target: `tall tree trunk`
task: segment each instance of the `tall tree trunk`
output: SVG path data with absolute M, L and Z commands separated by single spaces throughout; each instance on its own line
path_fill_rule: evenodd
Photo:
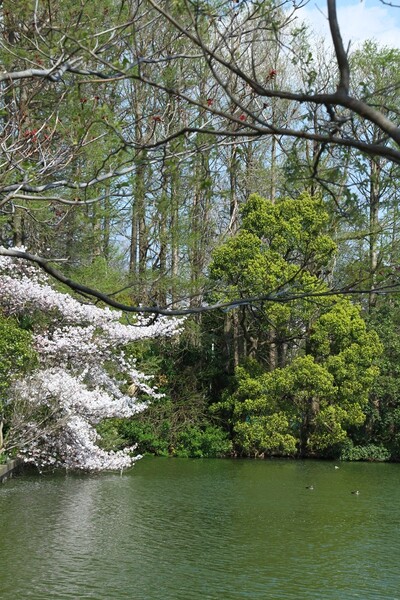
M 111 225 L 111 213 L 110 190 L 109 185 L 106 190 L 106 195 L 104 201 L 104 213 L 102 227 L 102 238 L 103 254 L 106 260 L 109 260 L 110 256 L 110 247 Z
M 145 181 L 146 169 L 145 160 L 146 156 L 145 152 L 140 152 L 136 160 L 136 169 L 133 186 L 133 200 L 131 216 L 130 264 L 130 274 L 134 277 L 136 284 L 136 296 L 143 300 L 146 295 L 145 275 L 147 264 L 147 252 L 148 246 L 146 220 L 146 194 Z
M 231 235 L 235 234 L 238 228 L 238 224 L 239 210 L 238 206 L 237 183 L 238 159 L 237 148 L 234 144 L 231 149 L 231 153 L 229 165 L 229 181 L 230 185 L 229 192 L 229 203 L 230 223 L 229 228 Z
M 24 245 L 24 222 L 22 212 L 22 210 L 18 208 L 15 208 L 13 213 L 12 222 L 12 227 L 13 245 L 19 247 Z
M 377 295 L 374 290 L 376 286 L 376 280 L 378 261 L 379 218 L 380 192 L 380 174 L 381 168 L 379 159 L 370 159 L 370 179 L 369 202 L 369 279 L 370 290 L 369 299 L 369 313 L 373 310 L 376 304 L 377 299 Z

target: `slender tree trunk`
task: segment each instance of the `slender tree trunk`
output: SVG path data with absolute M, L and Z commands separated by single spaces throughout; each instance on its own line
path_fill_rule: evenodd
M 15 246 L 19 247 L 24 245 L 24 224 L 23 217 L 21 209 L 15 208 L 12 219 L 13 244 Z
M 229 196 L 230 204 L 229 202 L 230 220 L 230 224 L 229 228 L 232 235 L 235 234 L 238 228 L 238 221 L 239 213 L 238 206 L 237 183 L 238 158 L 236 145 L 232 145 L 229 167 L 229 177 L 230 181 Z
M 239 340 L 239 316 L 238 309 L 235 309 L 226 314 L 224 325 L 224 334 L 226 358 L 225 363 L 225 371 L 231 374 L 238 367 L 240 363 Z
M 176 164 L 171 170 L 170 181 L 170 233 L 169 237 L 170 243 L 170 258 L 171 280 L 170 291 L 172 307 L 176 307 L 177 303 L 179 300 L 179 288 L 178 283 L 180 262 L 179 257 L 180 232 L 179 229 L 179 208 L 181 193 L 181 186 L 180 173 Z
M 130 255 L 129 270 L 130 274 L 134 276 L 137 272 L 138 258 L 138 226 L 135 201 L 133 197 L 133 202 L 131 212 L 131 223 L 130 246 Z
M 102 228 L 102 233 L 103 241 L 102 239 L 103 253 L 104 257 L 105 257 L 107 261 L 110 257 L 110 246 L 111 224 L 111 212 L 110 193 L 110 189 L 111 188 L 107 187 L 106 194 L 104 201 L 104 214 Z
M 380 190 L 380 173 L 381 169 L 379 159 L 371 159 L 370 164 L 370 180 L 369 203 L 369 265 L 370 287 L 371 291 L 369 295 L 369 311 L 371 312 L 375 307 L 377 299 L 377 295 L 374 289 L 376 286 L 376 280 L 378 261 L 379 218 Z
M 271 169 L 270 192 L 270 201 L 274 204 L 276 199 L 277 177 L 277 169 L 276 164 L 277 160 L 276 149 L 276 140 L 275 136 L 272 136 L 271 141 L 271 164 L 270 169 Z
M 146 170 L 145 161 L 145 153 L 141 152 L 137 159 L 137 166 L 134 179 L 133 192 L 133 200 L 131 218 L 130 264 L 130 274 L 133 275 L 136 281 L 136 292 L 142 299 L 146 296 L 145 275 L 147 264 L 147 252 L 148 246 L 146 220 L 146 202 L 145 179 Z
M 267 334 L 268 342 L 268 348 L 269 352 L 268 357 L 268 371 L 274 371 L 278 364 L 277 351 L 277 347 L 275 339 L 275 334 L 274 329 L 270 328 Z
M 97 257 L 102 256 L 103 251 L 102 242 L 102 224 L 100 214 L 100 207 L 96 202 L 92 207 L 91 215 L 92 237 L 92 261 Z

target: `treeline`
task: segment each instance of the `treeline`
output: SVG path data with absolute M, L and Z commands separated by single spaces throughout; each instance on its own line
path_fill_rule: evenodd
M 273 203 L 253 194 L 241 209 L 241 225 L 238 232 L 214 250 L 208 274 L 218 290 L 210 295 L 210 300 L 259 297 L 269 289 L 276 290 L 272 297 L 217 313 L 189 320 L 179 342 L 163 351 L 158 344 L 143 349 L 142 357 L 158 375 L 165 397 L 152 405 L 149 410 L 129 422 L 104 423 L 102 430 L 111 443 L 139 440 L 141 451 L 181 456 L 322 457 L 355 460 L 398 460 L 400 451 L 397 391 L 397 298 L 378 295 L 376 306 L 369 310 L 368 295 L 362 303 L 330 292 L 330 283 L 335 274 L 339 249 L 329 233 L 330 220 L 322 199 L 303 194 L 294 199 L 280 199 Z M 285 289 L 289 284 L 296 293 L 296 299 L 285 301 Z
M 1 7 L 2 44 L 0 54 L 5 71 L 27 75 L 3 78 L 1 108 L 3 161 L 0 176 L 0 246 L 25 246 L 31 253 L 51 257 L 67 276 L 111 295 L 127 305 L 196 309 L 216 303 L 234 303 L 226 309 L 189 316 L 179 340 L 142 342 L 134 346 L 137 359 L 165 395 L 133 419 L 104 421 L 99 427 L 106 450 L 117 449 L 138 441 L 140 450 L 161 454 L 200 456 L 318 456 L 398 461 L 400 417 L 397 385 L 399 306 L 397 290 L 399 252 L 398 163 L 390 158 L 396 146 L 377 121 L 338 104 L 311 102 L 307 98 L 331 95 L 341 72 L 329 47 L 315 40 L 293 11 L 270 2 L 163 2 L 102 0 L 99 4 L 20 1 L 17 6 L 5 0 Z M 397 122 L 399 109 L 397 86 L 399 51 L 369 42 L 349 55 L 350 93 L 388 119 Z M 19 316 L 18 327 L 29 332 L 41 325 Z M 2 356 L 15 360 L 7 342 Z

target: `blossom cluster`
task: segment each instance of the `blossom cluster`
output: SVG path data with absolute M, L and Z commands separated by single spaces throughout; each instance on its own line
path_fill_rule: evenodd
M 103 419 L 113 417 L 126 418 L 146 409 L 149 397 L 159 397 L 157 390 L 151 386 L 151 377 L 140 372 L 133 357 L 124 350 L 127 344 L 139 340 L 172 336 L 181 330 L 182 320 L 161 317 L 150 322 L 140 315 L 133 325 L 122 322 L 121 312 L 82 303 L 70 296 L 53 289 L 46 275 L 19 259 L 0 257 L 0 308 L 5 315 L 43 315 L 34 329 L 33 342 L 39 358 L 39 368 L 34 372 L 16 381 L 11 388 L 9 403 L 13 405 L 10 429 L 14 443 L 25 460 L 40 467 L 53 466 L 89 470 L 122 469 L 132 465 L 137 459 L 132 448 L 114 452 L 107 452 L 98 446 L 99 436 L 94 426 Z M 146 401 L 138 400 L 137 394 L 146 394 Z

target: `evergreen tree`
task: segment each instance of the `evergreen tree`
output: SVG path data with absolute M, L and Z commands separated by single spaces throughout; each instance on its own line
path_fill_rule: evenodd
M 265 303 L 246 301 L 241 316 L 243 335 L 241 367 L 237 369 L 233 393 L 227 393 L 225 400 L 215 406 L 213 411 L 220 411 L 230 423 L 237 452 L 248 455 L 285 454 L 302 456 L 330 451 L 345 441 L 350 427 L 364 422 L 369 390 L 377 373 L 375 362 L 381 348 L 376 332 L 368 332 L 358 308 L 345 299 L 323 294 L 328 289 L 324 280 L 335 250 L 335 244 L 325 232 L 328 216 L 320 200 L 304 196 L 294 200 L 281 200 L 273 204 L 257 196 L 252 196 L 243 208 L 242 227 L 234 237 L 215 251 L 210 273 L 225 286 L 225 298 L 239 298 L 264 297 Z M 274 301 L 289 290 L 300 298 L 288 304 Z M 246 357 L 253 359 L 247 364 Z

